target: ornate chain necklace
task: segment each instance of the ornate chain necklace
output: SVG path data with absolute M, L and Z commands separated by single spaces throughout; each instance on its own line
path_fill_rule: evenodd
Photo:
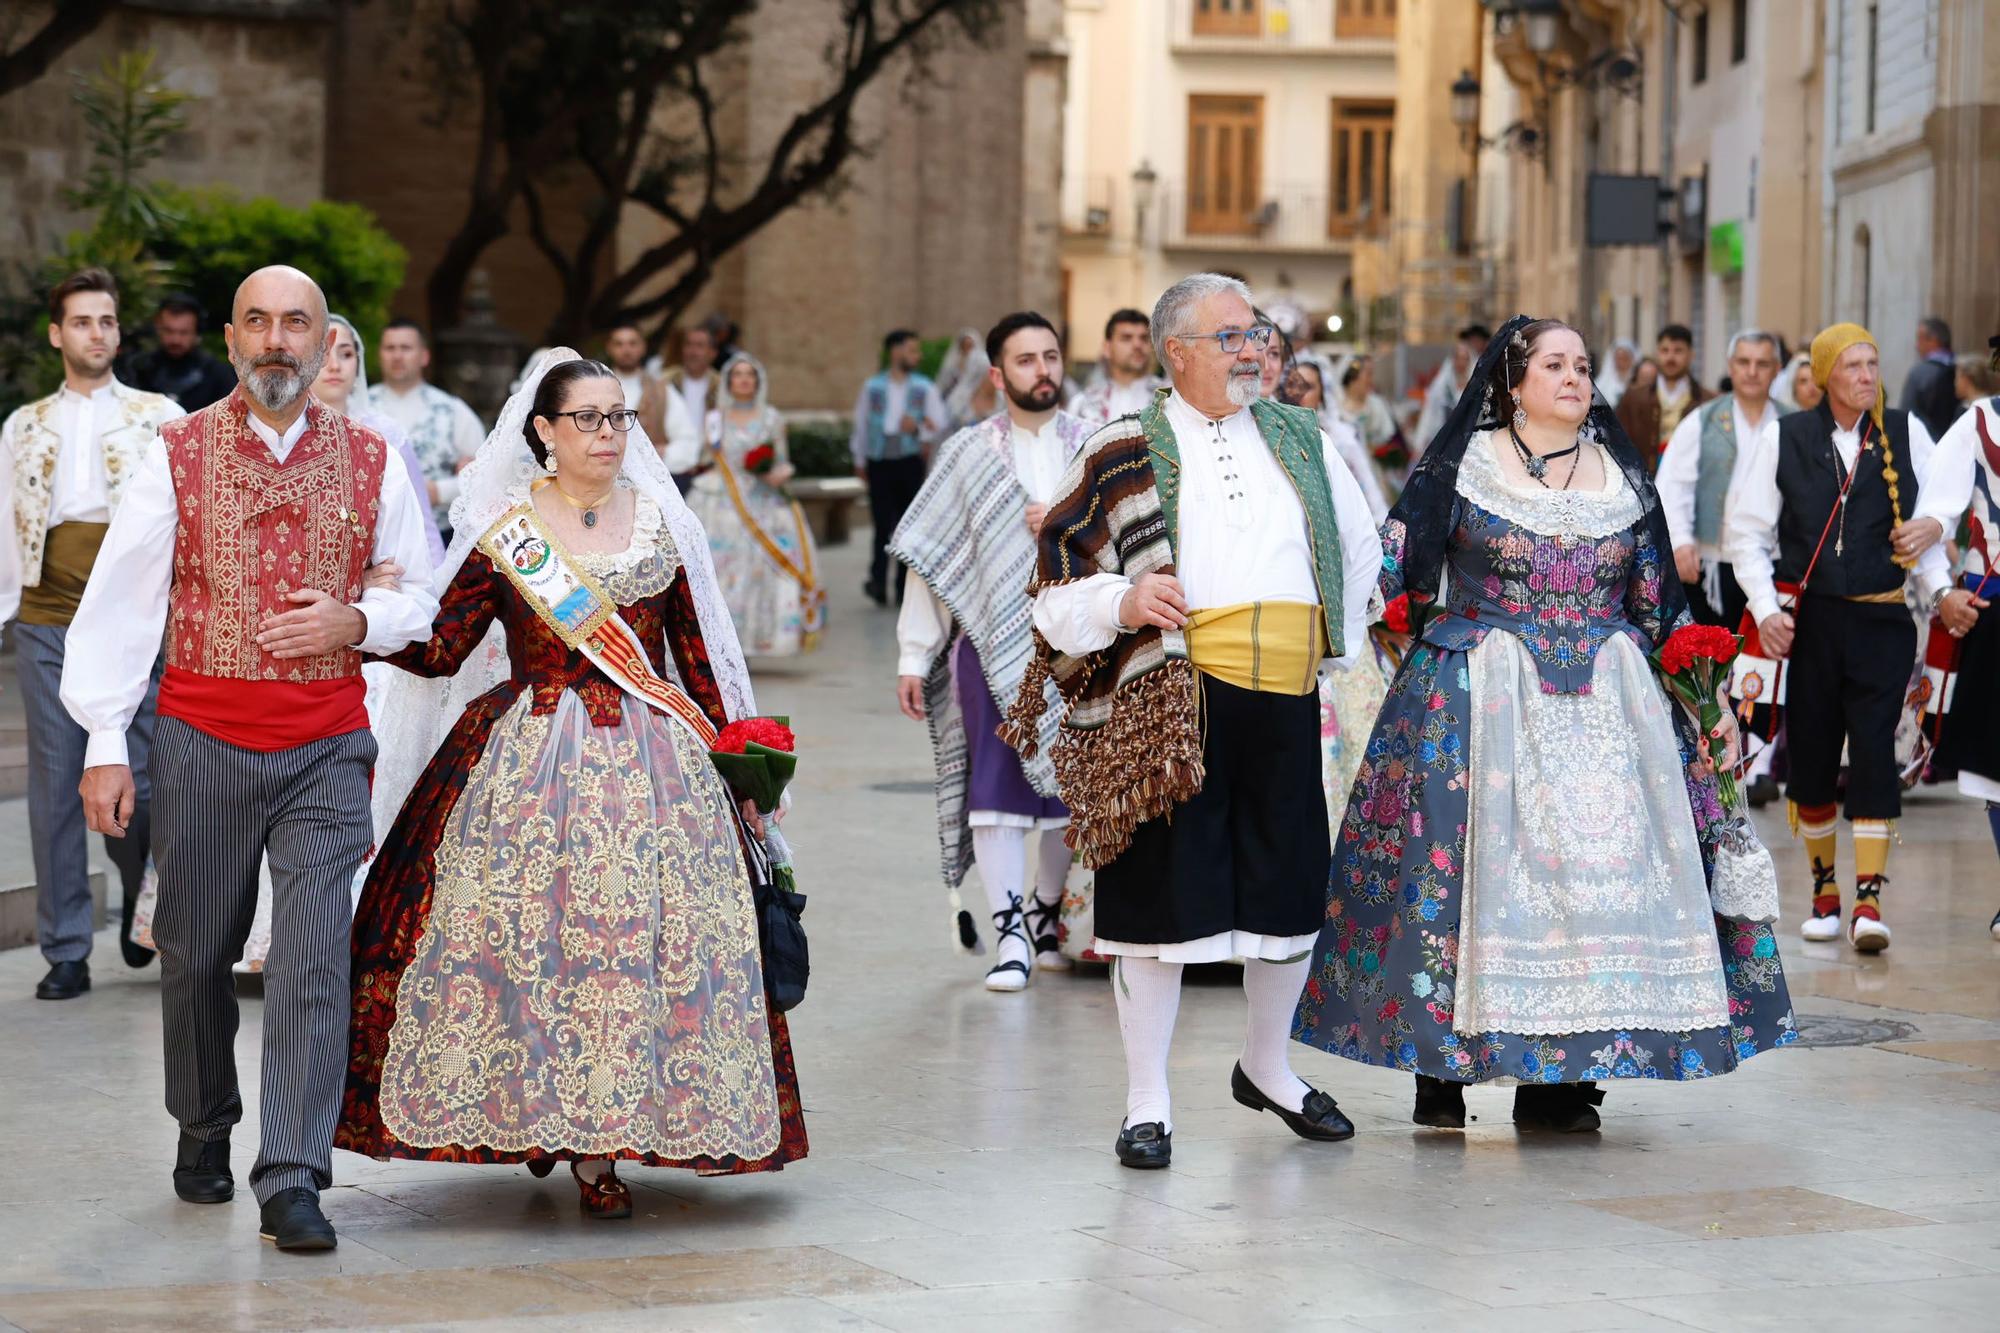
M 1527 448 L 1514 428 L 1510 424 L 1509 434 L 1518 456 L 1529 476 L 1547 489 L 1559 489 L 1550 486 L 1546 478 L 1549 463 L 1568 456 L 1572 461 L 1561 490 L 1568 491 L 1574 480 L 1580 461 L 1581 437 L 1567 448 L 1545 455 L 1537 455 Z
M 562 500 L 582 512 L 581 521 L 586 529 L 594 529 L 598 522 L 598 508 L 616 492 L 615 484 L 593 500 L 587 501 L 580 500 L 566 492 L 555 478 L 551 477 L 544 480 L 540 485 L 553 490 Z

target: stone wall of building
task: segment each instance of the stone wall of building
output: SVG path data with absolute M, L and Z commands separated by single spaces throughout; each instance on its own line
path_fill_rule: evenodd
M 27 261 L 46 253 L 90 219 L 64 202 L 63 194 L 89 166 L 90 146 L 73 98 L 76 78 L 98 72 L 108 59 L 124 51 L 153 50 L 156 73 L 167 86 L 191 94 L 185 131 L 172 139 L 150 177 L 192 187 L 223 186 L 247 196 L 268 195 L 298 206 L 321 198 L 326 172 L 325 136 L 328 56 L 332 6 L 320 0 L 233 0 L 227 3 L 180 0 L 172 4 L 126 3 L 114 11 L 97 30 L 63 54 L 42 78 L 0 99 L 0 255 Z

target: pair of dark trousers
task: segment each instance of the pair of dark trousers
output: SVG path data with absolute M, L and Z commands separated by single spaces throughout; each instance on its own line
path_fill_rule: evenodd
M 1897 819 L 1901 812 L 1901 784 L 1894 737 L 1916 659 L 1916 627 L 1903 603 L 1865 603 L 1808 594 L 1796 615 L 1796 630 L 1786 676 L 1786 732 L 1789 748 L 1788 799 L 1802 807 L 1831 805 L 1836 802 L 1843 746 L 1849 759 L 1844 813 L 1851 819 Z
M 1717 570 L 1721 602 L 1719 606 L 1711 605 L 1703 582 L 1683 583 L 1691 614 L 1697 623 L 1722 626 L 1733 631 L 1738 629 L 1743 613 L 1747 606 L 1747 597 L 1735 578 L 1732 564 L 1720 563 Z
M 889 557 L 886 546 L 923 484 L 927 467 L 921 455 L 907 458 L 869 461 L 866 466 L 872 524 L 871 559 L 868 583 L 871 590 L 887 597 Z M 895 596 L 900 601 L 907 573 L 906 567 L 898 560 L 895 564 Z
M 153 757 L 156 791 L 154 852 L 160 879 L 154 933 L 161 960 L 166 1106 L 183 1130 L 205 1141 L 225 1137 L 243 1115 L 233 1049 L 239 1018 L 232 972 L 253 923 L 261 862 L 268 856 L 273 886 L 272 942 L 265 966 L 259 1155 L 249 1177 L 259 1203 L 294 1185 L 323 1190 L 331 1183 L 331 1146 L 347 1064 L 352 880 L 371 842 L 369 782 L 377 745 L 366 728 L 271 753 L 247 750 L 213 738 L 175 717 L 158 722 Z
M 79 790 L 89 734 L 70 717 L 59 698 L 68 627 L 18 624 L 14 629 L 18 675 L 26 717 L 29 763 L 28 809 L 33 862 L 37 881 L 38 943 L 45 958 L 51 963 L 86 960 L 92 948 L 92 898 L 89 885 L 87 827 Z M 139 894 L 148 845 L 150 783 L 148 767 L 160 666 L 156 663 L 148 692 L 125 735 L 137 798 L 124 839 L 105 838 L 107 852 L 119 872 L 127 911 Z

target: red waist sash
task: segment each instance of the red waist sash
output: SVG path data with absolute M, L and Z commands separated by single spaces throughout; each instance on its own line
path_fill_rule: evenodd
M 176 718 L 214 738 L 243 749 L 268 753 L 368 728 L 364 681 L 360 675 L 306 682 L 248 680 L 204 675 L 169 665 L 164 671 L 158 695 L 158 716 Z

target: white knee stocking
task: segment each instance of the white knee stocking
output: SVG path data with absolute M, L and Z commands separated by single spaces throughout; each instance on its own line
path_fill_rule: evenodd
M 990 826 L 973 828 L 974 859 L 988 893 L 991 912 L 997 915 L 1019 906 L 1024 887 L 1026 871 L 1026 830 L 1021 828 Z M 996 940 L 996 964 L 1014 960 L 1026 964 L 1032 956 L 1032 945 L 1022 936 L 1007 936 Z
M 1045 904 L 1055 904 L 1061 901 L 1072 862 L 1072 850 L 1063 842 L 1063 829 L 1046 829 L 1039 834 L 1035 896 Z
M 1312 959 L 1311 953 L 1289 962 L 1247 961 L 1244 967 L 1244 988 L 1247 1004 L 1246 1033 L 1241 1062 L 1245 1075 L 1271 1100 L 1290 1109 L 1301 1109 L 1310 1087 L 1293 1073 L 1289 1064 L 1288 1047 L 1294 1015 Z
M 1117 958 L 1111 976 L 1128 1070 L 1127 1125 L 1159 1121 L 1171 1132 L 1172 1124 L 1167 1065 L 1180 999 L 1183 965 L 1150 958 L 1124 956 Z

